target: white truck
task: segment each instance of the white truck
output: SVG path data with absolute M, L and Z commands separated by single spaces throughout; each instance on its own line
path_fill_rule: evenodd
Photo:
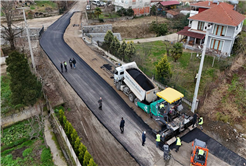
M 124 64 L 121 66 L 116 68 L 114 75 L 114 83 L 116 87 L 117 90 L 120 90 L 128 96 L 130 101 L 135 103 L 136 107 L 137 105 L 137 101 L 150 103 L 158 98 L 157 97 L 156 93 L 158 92 L 158 87 L 140 70 L 137 66 L 135 62 L 129 62 L 131 63 Z

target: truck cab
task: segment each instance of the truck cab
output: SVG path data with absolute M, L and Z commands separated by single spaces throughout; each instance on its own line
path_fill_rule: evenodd
M 121 81 L 124 77 L 124 71 L 123 67 L 118 67 L 115 69 L 114 76 L 114 81 L 115 83 Z

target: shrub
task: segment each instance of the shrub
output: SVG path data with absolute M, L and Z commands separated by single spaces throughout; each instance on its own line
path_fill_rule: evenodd
M 23 156 L 24 157 L 25 157 L 31 154 L 31 153 L 33 149 L 32 148 L 28 148 L 24 150 L 22 154 Z
M 98 19 L 100 23 L 104 22 L 105 21 L 101 18 Z
M 91 158 L 92 158 L 89 152 L 86 150 L 83 161 L 83 166 L 87 166 L 88 165 Z
M 44 148 L 42 151 L 41 156 L 41 161 L 42 163 L 46 163 L 50 161 L 51 159 L 52 161 L 52 158 L 50 150 L 48 148 Z

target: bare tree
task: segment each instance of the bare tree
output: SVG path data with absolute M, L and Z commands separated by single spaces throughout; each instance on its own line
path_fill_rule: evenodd
M 4 29 L 1 34 L 1 37 L 6 40 L 9 41 L 11 48 L 11 50 L 15 50 L 15 45 L 14 41 L 17 35 L 22 32 L 22 29 L 20 29 L 16 31 L 12 28 L 12 26 L 17 27 L 15 26 L 14 26 L 12 22 L 14 17 L 15 11 L 14 5 L 14 1 L 1 1 L 2 11 L 4 14 L 6 18 L 7 24 L 7 26 L 6 26 L 2 24 L 1 25 Z

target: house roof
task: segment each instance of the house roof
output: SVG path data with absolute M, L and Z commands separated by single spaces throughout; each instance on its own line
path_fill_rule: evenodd
M 177 1 L 163 1 L 159 3 L 163 6 L 177 5 L 181 4 Z
M 171 10 L 167 10 L 166 12 L 174 16 L 180 14 L 178 11 Z
M 199 7 L 210 8 L 218 5 L 216 4 L 218 3 L 214 3 L 211 1 L 204 1 L 202 2 L 201 2 L 190 4 L 190 6 Z
M 191 28 L 187 26 L 185 27 L 184 28 L 184 29 L 176 33 L 178 34 L 186 36 L 189 36 L 194 38 L 203 39 L 205 36 L 205 34 L 203 34 L 187 31 Z
M 221 3 L 211 8 L 193 16 L 188 18 L 188 19 L 195 20 L 204 21 L 214 23 L 225 24 L 223 25 L 238 26 L 245 18 L 245 16 L 233 10 L 233 6 L 227 3 L 225 3 L 221 2 Z

